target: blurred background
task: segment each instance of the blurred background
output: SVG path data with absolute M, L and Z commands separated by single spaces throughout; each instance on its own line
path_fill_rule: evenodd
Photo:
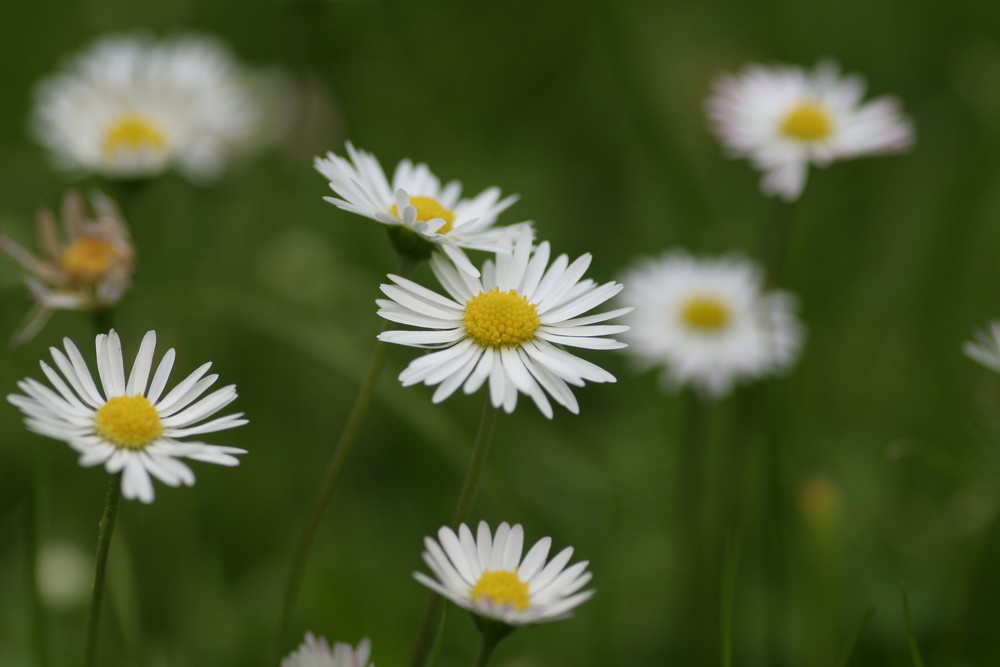
M 281 145 L 202 187 L 165 175 L 126 204 L 139 258 L 136 282 L 114 317 L 130 360 L 145 330 L 158 330 L 161 349 L 178 348 L 177 374 L 210 360 L 224 383 L 236 383 L 250 424 L 211 440 L 250 450 L 237 470 L 194 464 L 198 484 L 178 491 L 158 484 L 153 505 L 123 502 L 114 541 L 101 655 L 105 665 L 265 665 L 291 553 L 374 344 L 377 286 L 396 265 L 383 228 L 322 201 L 330 192 L 311 160 L 350 141 L 376 154 L 389 171 L 403 157 L 427 162 L 442 179 L 460 179 L 469 194 L 495 184 L 522 197 L 500 220 L 532 220 L 557 253 L 594 253 L 591 278 L 613 280 L 638 258 L 680 245 L 700 253 L 742 252 L 757 259 L 776 211 L 747 162 L 728 160 L 708 130 L 703 104 L 713 77 L 752 61 L 810 66 L 827 56 L 867 78 L 871 95 L 896 94 L 917 125 L 917 145 L 908 154 L 847 162 L 812 171 L 803 198 L 794 206 L 781 287 L 797 294 L 809 337 L 799 363 L 788 376 L 744 389 L 713 405 L 662 392 L 654 372 L 636 373 L 622 353 L 582 354 L 616 373 L 620 383 L 579 389 L 580 416 L 559 410 L 549 422 L 526 400 L 499 422 L 474 518 L 523 523 L 529 543 L 547 535 L 591 562 L 597 594 L 567 621 L 519 630 L 500 646 L 493 664 L 510 667 L 606 665 L 707 665 L 720 663 L 723 572 L 732 574 L 733 664 L 745 667 L 824 666 L 849 665 L 912 665 L 900 593 L 905 582 L 916 639 L 927 665 L 1000 665 L 997 625 L 1000 590 L 1000 378 L 963 357 L 960 344 L 1000 311 L 1000 6 L 984 0 L 859 2 L 586 0 L 579 3 L 433 3 L 292 0 L 240 3 L 39 0 L 5 7 L 0 72 L 5 92 L 0 114 L 0 230 L 33 248 L 35 210 L 56 205 L 69 185 L 94 186 L 55 171 L 27 130 L 34 84 L 100 35 L 119 31 L 206 32 L 228 43 L 242 62 L 287 74 L 292 117 Z M 376 665 L 406 665 L 427 593 L 410 576 L 421 564 L 422 538 L 449 521 L 485 396 L 457 396 L 433 407 L 427 387 L 401 388 L 395 378 L 416 352 L 392 348 L 374 403 L 315 545 L 283 652 L 290 653 L 306 630 L 353 643 L 368 635 Z M 78 467 L 67 445 L 25 432 L 18 409 L 4 403 L 0 422 L 0 665 L 32 665 L 25 537 L 29 496 L 40 499 L 47 647 L 53 665 L 75 664 L 81 647 L 97 527 L 107 485 L 106 472 Z M 0 379 L 5 395 L 68 335 L 92 358 L 93 325 L 84 314 L 60 312 L 30 344 L 0 352 Z M 451 606 L 446 618 L 439 665 L 470 665 L 478 639 L 468 615 Z M 0 338 L 12 334 L 29 305 L 16 265 L 0 261 Z M 434 284 L 425 266 L 416 279 Z

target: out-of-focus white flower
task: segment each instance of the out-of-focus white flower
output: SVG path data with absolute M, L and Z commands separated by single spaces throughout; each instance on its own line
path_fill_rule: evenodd
M 329 151 L 325 158 L 315 158 L 315 168 L 330 181 L 330 187 L 339 196 L 323 198 L 341 209 L 367 217 L 392 227 L 407 230 L 442 251 L 463 271 L 474 276 L 480 275 L 461 249 L 469 249 L 496 252 L 508 252 L 512 239 L 531 223 L 521 223 L 504 228 L 494 226 L 497 216 L 517 200 L 517 194 L 500 199 L 500 188 L 492 187 L 472 198 L 463 198 L 461 182 L 453 181 L 443 185 L 424 163 L 414 165 L 410 160 L 404 160 L 396 167 L 391 185 L 378 161 L 374 156 L 347 143 L 348 160 Z
M 368 638 L 361 639 L 356 649 L 343 642 L 336 642 L 332 649 L 326 639 L 322 637 L 318 638 L 307 632 L 304 641 L 297 650 L 282 660 L 281 667 L 374 667 L 374 663 L 370 663 L 371 644 Z
M 729 392 L 737 380 L 779 373 L 791 366 L 797 357 L 804 337 L 802 327 L 796 318 L 794 297 L 784 292 L 763 290 L 761 273 L 755 265 L 740 256 L 700 259 L 675 249 L 656 259 L 646 259 L 622 276 L 629 289 L 620 301 L 635 308 L 625 321 L 632 327 L 625 336 L 631 354 L 644 366 L 663 366 L 663 378 L 671 388 L 689 383 L 708 395 L 719 396 Z
M 1000 372 L 1000 321 L 992 321 L 985 328 L 975 331 L 973 340 L 965 342 L 963 346 L 963 352 L 970 358 L 991 370 Z
M 835 160 L 870 154 L 895 152 L 907 149 L 913 142 L 913 124 L 902 114 L 895 98 L 881 97 L 862 104 L 865 87 L 863 79 L 856 75 L 842 76 L 837 65 L 830 61 L 822 61 L 811 72 L 797 67 L 748 65 L 738 74 L 718 77 L 707 105 L 715 129 L 725 146 L 734 156 L 747 158 L 764 173 L 761 186 L 764 193 L 778 196 L 787 201 L 798 199 L 804 187 L 809 163 L 824 166 Z
M 62 71 L 42 81 L 37 87 L 33 121 L 34 136 L 49 150 L 57 165 L 70 170 L 96 173 L 112 179 L 136 179 L 154 176 L 169 168 L 175 168 L 193 180 L 203 181 L 219 175 L 234 156 L 259 144 L 261 133 L 268 131 L 266 103 L 258 97 L 264 87 L 257 73 L 243 69 L 221 43 L 207 36 L 183 35 L 157 42 L 144 35 L 121 35 L 102 38 L 68 62 Z
M 73 542 L 53 541 L 42 544 L 38 554 L 36 573 L 40 596 L 45 603 L 53 608 L 64 609 L 83 604 L 91 592 L 93 576 L 92 554 Z
M 92 217 L 87 214 L 83 198 L 74 190 L 64 196 L 62 215 L 64 234 L 60 236 L 53 213 L 45 208 L 38 213 L 38 230 L 44 255 L 37 258 L 5 235 L 0 233 L 0 247 L 29 272 L 26 281 L 36 304 L 15 335 L 14 342 L 20 343 L 30 339 L 40 330 L 54 309 L 94 310 L 114 306 L 129 289 L 134 269 L 134 251 L 129 234 L 120 212 L 112 201 L 98 192 L 92 193 L 90 198 L 94 213 Z

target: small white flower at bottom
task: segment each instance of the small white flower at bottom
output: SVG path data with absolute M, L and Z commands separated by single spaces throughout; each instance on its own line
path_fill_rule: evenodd
M 985 329 L 974 331 L 974 340 L 965 342 L 963 346 L 963 351 L 967 356 L 990 370 L 1000 372 L 1000 321 L 992 321 Z
M 717 134 L 732 156 L 749 158 L 753 165 L 765 173 L 760 187 L 765 194 L 776 195 L 787 201 L 798 199 L 804 189 L 809 163 L 824 167 L 832 161 L 871 154 L 897 152 L 907 149 L 913 142 L 913 124 L 901 113 L 897 99 L 885 96 L 862 104 L 865 82 L 857 75 L 841 76 L 838 66 L 831 61 L 823 61 L 811 72 L 797 67 L 748 65 L 738 74 L 721 76 L 714 84 L 707 106 Z
M 573 609 L 593 596 L 594 589 L 579 592 L 592 578 L 585 560 L 566 567 L 573 553 L 573 547 L 567 547 L 546 563 L 552 540 L 548 537 L 541 538 L 521 559 L 524 537 L 522 526 L 502 523 L 492 536 L 487 522 L 479 524 L 476 538 L 466 524 L 459 525 L 458 535 L 447 526 L 438 530 L 438 541 L 426 537 L 423 559 L 436 578 L 432 578 L 421 572 L 413 573 L 417 581 L 475 614 L 513 626 L 552 621 L 567 617 Z
M 24 394 L 9 394 L 7 399 L 26 415 L 25 424 L 29 430 L 44 436 L 64 441 L 80 454 L 79 465 L 87 467 L 103 464 L 109 474 L 122 474 L 121 488 L 123 497 L 149 503 L 154 499 L 151 475 L 170 486 L 193 485 L 195 478 L 189 467 L 179 459 L 184 458 L 227 466 L 236 466 L 240 462 L 234 455 L 246 453 L 243 449 L 196 442 L 182 442 L 178 438 L 215 432 L 247 424 L 240 412 L 200 423 L 238 398 L 234 385 L 223 387 L 198 400 L 217 379 L 217 375 L 205 375 L 212 363 L 202 365 L 170 391 L 163 394 L 176 356 L 173 348 L 167 351 L 150 379 L 156 339 L 156 331 L 150 331 L 144 336 L 131 371 L 126 381 L 120 338 L 112 329 L 109 334 L 99 334 L 96 339 L 97 365 L 101 387 L 99 391 L 84 358 L 71 340 L 64 339 L 65 354 L 53 346 L 50 351 L 61 376 L 43 361 L 39 363 L 52 388 L 28 377 L 17 384 Z
M 630 289 L 621 301 L 636 308 L 625 320 L 632 326 L 626 337 L 631 355 L 644 367 L 664 365 L 663 378 L 670 389 L 690 384 L 705 394 L 719 396 L 727 394 L 738 380 L 777 374 L 790 367 L 797 357 L 804 337 L 802 328 L 795 315 L 795 301 L 791 295 L 778 291 L 764 292 L 761 271 L 751 262 L 736 255 L 702 260 L 675 249 L 656 259 L 645 259 L 623 276 Z
M 352 648 L 349 644 L 341 642 L 335 643 L 332 649 L 326 639 L 322 637 L 318 638 L 307 632 L 304 641 L 297 650 L 282 660 L 281 667 L 374 667 L 374 663 L 369 662 L 371 651 L 371 644 L 368 638 L 362 639 L 356 648 Z

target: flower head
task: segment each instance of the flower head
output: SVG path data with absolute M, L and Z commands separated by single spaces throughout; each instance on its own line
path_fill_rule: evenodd
M 974 339 L 963 344 L 963 352 L 970 358 L 991 370 L 1000 372 L 1000 321 L 993 321 L 985 328 L 974 332 Z
M 549 265 L 550 247 L 545 241 L 533 249 L 530 229 L 523 229 L 512 252 L 497 254 L 495 263 L 487 260 L 479 279 L 459 270 L 440 254 L 431 258 L 431 268 L 449 296 L 444 296 L 396 275 L 388 276 L 394 284 L 380 286 L 387 299 L 378 299 L 379 315 L 390 321 L 428 329 L 423 331 L 385 331 L 379 340 L 416 347 L 438 349 L 413 361 L 398 377 L 404 386 L 420 383 L 437 387 L 432 399 L 436 404 L 453 394 L 461 386 L 466 394 L 477 391 L 488 379 L 492 405 L 513 411 L 519 392 L 529 395 L 547 418 L 553 415 L 546 393 L 575 414 L 580 408 L 568 385 L 582 386 L 585 382 L 615 382 L 614 375 L 563 350 L 561 346 L 595 349 L 618 349 L 625 345 L 607 337 L 627 330 L 627 326 L 598 324 L 630 311 L 630 307 L 587 316 L 582 315 L 615 295 L 623 288 L 613 281 L 599 286 L 590 279 L 581 280 L 592 259 L 588 253 L 571 263 L 563 254 Z
M 52 387 L 28 377 L 17 384 L 24 394 L 8 394 L 8 400 L 25 414 L 25 424 L 29 430 L 44 436 L 64 441 L 80 454 L 79 464 L 86 467 L 103 464 L 109 474 L 122 473 L 122 492 L 125 498 L 150 503 L 155 498 L 150 474 L 169 486 L 194 485 L 194 474 L 180 459 L 184 458 L 227 466 L 239 465 L 234 455 L 246 453 L 242 449 L 179 439 L 189 436 L 215 432 L 247 424 L 241 413 L 232 414 L 201 423 L 237 398 L 234 384 L 223 387 L 198 400 L 217 379 L 217 375 L 205 375 L 211 364 L 205 363 L 168 392 L 164 392 L 175 358 L 173 348 L 165 353 L 150 380 L 156 337 L 154 330 L 144 336 L 134 363 L 126 381 L 120 340 L 116 331 L 96 337 L 97 365 L 101 388 L 96 386 L 86 362 L 72 341 L 64 339 L 65 352 L 53 347 L 50 351 L 59 373 L 43 361 L 39 365 Z
M 95 173 L 111 178 L 144 178 L 156 175 L 169 168 L 176 168 L 193 180 L 204 180 L 220 174 L 229 159 L 257 140 L 266 120 L 254 74 L 242 70 L 225 47 L 216 40 L 202 36 L 180 36 L 157 43 L 143 35 L 124 35 L 102 38 L 69 62 L 63 70 L 38 84 L 33 121 L 34 133 L 62 168 Z
M 339 196 L 323 198 L 342 209 L 415 234 L 419 239 L 445 253 L 460 269 L 474 276 L 480 275 L 461 249 L 469 249 L 493 252 L 508 251 L 512 238 L 530 223 L 523 223 L 505 228 L 494 227 L 497 216 L 517 200 L 517 194 L 500 199 L 500 188 L 491 187 L 471 199 L 461 197 L 462 185 L 455 180 L 443 185 L 425 164 L 404 160 L 396 167 L 391 185 L 377 159 L 371 154 L 355 148 L 349 141 L 346 146 L 349 160 L 329 152 L 326 158 L 315 158 L 315 168 L 330 181 L 330 187 Z
M 586 601 L 594 594 L 593 590 L 579 592 L 591 579 L 587 560 L 566 567 L 573 553 L 573 547 L 567 547 L 546 563 L 552 540 L 548 537 L 542 538 L 522 557 L 524 535 L 521 524 L 510 526 L 504 521 L 492 536 L 487 522 L 480 522 L 476 538 L 466 524 L 459 525 L 458 535 L 448 527 L 439 528 L 438 541 L 426 536 L 423 559 L 436 578 L 420 572 L 413 573 L 417 581 L 475 614 L 513 626 L 552 621 L 567 617 L 572 609 Z
M 346 643 L 340 642 L 335 643 L 332 650 L 326 639 L 322 637 L 318 638 L 307 632 L 303 643 L 300 647 L 281 662 L 281 667 L 374 667 L 373 663 L 369 662 L 371 651 L 371 644 L 368 638 L 361 639 L 356 649 Z
M 784 292 L 763 290 L 761 274 L 755 265 L 737 256 L 698 260 L 682 251 L 671 251 L 656 259 L 646 260 L 625 274 L 623 280 L 631 286 L 623 302 L 637 307 L 628 319 L 631 329 L 627 336 L 630 352 L 645 366 L 664 365 L 663 376 L 669 386 L 676 387 L 690 383 L 706 394 L 717 396 L 727 393 L 738 380 L 778 373 L 789 367 L 797 357 L 803 338 L 802 328 L 794 314 L 794 298 Z
M 733 156 L 749 158 L 755 167 L 765 172 L 761 185 L 763 192 L 789 201 L 797 199 L 804 188 L 809 163 L 824 166 L 835 160 L 870 154 L 903 151 L 913 143 L 912 123 L 900 112 L 898 101 L 885 96 L 862 104 L 865 82 L 858 75 L 842 76 L 836 63 L 824 60 L 811 72 L 795 67 L 750 65 L 737 75 L 725 75 L 716 80 L 708 106 L 717 133 Z
M 15 343 L 27 341 L 41 328 L 54 308 L 84 310 L 105 308 L 115 305 L 130 287 L 134 266 L 134 252 L 128 231 L 116 206 L 111 200 L 96 191 L 90 195 L 94 214 L 92 218 L 87 215 L 83 199 L 76 191 L 70 191 L 64 196 L 62 213 L 65 239 L 61 238 L 53 213 L 45 208 L 38 213 L 38 230 L 44 253 L 43 257 L 35 257 L 4 234 L 0 234 L 0 247 L 31 274 L 25 280 L 37 304 L 15 335 Z

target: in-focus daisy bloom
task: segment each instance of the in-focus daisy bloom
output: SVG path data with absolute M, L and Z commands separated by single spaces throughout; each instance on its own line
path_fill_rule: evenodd
M 64 196 L 62 216 L 65 234 L 60 235 L 54 216 L 50 210 L 44 209 L 38 213 L 38 231 L 43 251 L 43 257 L 36 257 L 4 234 L 0 234 L 0 247 L 30 273 L 25 280 L 37 304 L 13 338 L 15 343 L 23 342 L 34 336 L 54 309 L 88 310 L 106 308 L 116 305 L 130 287 L 134 268 L 134 252 L 130 237 L 119 210 L 111 200 L 97 192 L 90 194 L 94 217 L 88 216 L 83 199 L 77 192 L 71 191 Z
M 150 503 L 155 498 L 150 475 L 172 487 L 195 484 L 193 472 L 179 459 L 184 458 L 227 466 L 237 466 L 239 461 L 234 455 L 246 453 L 242 449 L 179 439 L 233 428 L 247 423 L 240 412 L 203 422 L 237 398 L 234 384 L 224 387 L 198 399 L 218 379 L 217 375 L 205 375 L 212 363 L 202 365 L 171 390 L 164 393 L 176 353 L 172 348 L 164 354 L 150 381 L 156 338 L 156 331 L 149 331 L 144 337 L 131 370 L 126 381 L 120 338 L 114 330 L 96 338 L 97 367 L 101 386 L 97 387 L 82 355 L 72 341 L 64 339 L 65 352 L 56 348 L 49 348 L 59 373 L 43 361 L 39 365 L 52 387 L 30 378 L 20 381 L 17 386 L 25 393 L 8 395 L 8 400 L 26 415 L 25 424 L 29 430 L 48 437 L 64 441 L 80 454 L 79 464 L 86 467 L 103 464 L 109 474 L 122 473 L 121 489 L 124 497 Z
M 778 291 L 764 291 L 761 270 L 738 255 L 699 260 L 682 251 L 669 251 L 659 258 L 641 262 L 622 278 L 630 287 L 622 302 L 636 307 L 627 320 L 632 327 L 626 338 L 630 353 L 644 366 L 663 366 L 663 378 L 672 389 L 689 383 L 707 395 L 718 396 L 728 393 L 737 381 L 780 373 L 790 367 L 797 357 L 805 335 L 795 315 L 795 301 L 791 295 Z
M 367 217 L 387 225 L 412 232 L 420 239 L 443 251 L 462 270 L 474 276 L 480 275 L 461 249 L 501 252 L 509 250 L 510 242 L 528 223 L 521 223 L 505 228 L 494 227 L 497 217 L 518 199 L 517 194 L 501 199 L 499 187 L 491 187 L 471 199 L 461 197 L 462 187 L 456 180 L 443 185 L 425 164 L 404 160 L 396 167 L 391 184 L 375 156 L 346 143 L 348 160 L 329 151 L 325 158 L 315 158 L 315 168 L 330 181 L 330 187 L 339 196 L 323 198 L 341 209 Z
M 985 329 L 975 331 L 973 340 L 965 342 L 963 346 L 963 352 L 972 359 L 990 370 L 1000 372 L 1000 321 L 992 321 Z
M 378 299 L 379 315 L 390 321 L 427 329 L 423 331 L 387 331 L 378 336 L 382 341 L 437 350 L 416 359 L 398 376 L 404 387 L 419 383 L 437 387 L 431 400 L 441 403 L 461 386 L 466 394 L 477 391 L 488 379 L 491 403 L 509 413 L 515 408 L 518 392 L 529 395 L 547 418 L 554 414 L 546 394 L 575 414 L 580 408 L 568 385 L 582 386 L 586 382 L 615 382 L 614 376 L 594 364 L 566 352 L 561 346 L 608 350 L 624 347 L 624 343 L 605 337 L 627 331 L 627 326 L 599 324 L 630 311 L 629 307 L 592 315 L 582 315 L 617 294 L 623 285 L 612 282 L 601 285 L 582 277 L 592 260 L 589 253 L 570 263 L 566 255 L 560 255 L 549 266 L 550 246 L 545 241 L 533 249 L 531 230 L 523 229 L 511 253 L 499 253 L 484 264 L 481 278 L 468 275 L 437 253 L 431 260 L 431 269 L 449 296 L 444 296 L 396 275 L 388 275 L 393 284 L 380 286 L 387 299 Z
M 304 641 L 297 650 L 282 660 L 281 667 L 374 667 L 374 663 L 370 662 L 371 646 L 369 639 L 364 637 L 355 649 L 346 643 L 338 642 L 331 648 L 326 639 L 322 637 L 318 638 L 307 632 Z
M 725 75 L 716 80 L 708 105 L 716 132 L 733 156 L 749 158 L 755 167 L 765 172 L 761 185 L 763 192 L 790 201 L 800 197 L 806 181 L 808 165 L 824 166 L 835 160 L 871 154 L 895 152 L 907 149 L 913 143 L 913 128 L 894 98 L 883 97 L 862 103 L 866 83 L 857 75 L 842 76 L 836 63 L 825 61 L 819 63 L 812 72 L 797 67 L 749 65 L 738 75 Z
M 461 524 L 457 535 L 450 527 L 442 527 L 438 532 L 438 541 L 426 536 L 423 559 L 436 578 L 420 572 L 413 573 L 417 581 L 475 614 L 515 626 L 551 621 L 567 617 L 571 610 L 592 597 L 594 590 L 579 592 L 592 578 L 585 560 L 566 567 L 574 550 L 568 546 L 546 563 L 552 542 L 550 537 L 543 537 L 522 557 L 524 535 L 521 525 L 510 526 L 504 521 L 492 536 L 487 522 L 480 522 L 475 538 L 467 525 Z
M 102 38 L 66 64 L 62 71 L 41 82 L 36 89 L 33 129 L 38 141 L 49 150 L 58 166 L 69 170 L 96 173 L 109 178 L 132 179 L 152 177 L 169 168 L 176 168 L 193 181 L 216 177 L 233 156 L 256 142 L 265 122 L 255 73 L 244 71 L 220 42 L 208 37 L 188 35 L 156 42 L 140 34 Z

